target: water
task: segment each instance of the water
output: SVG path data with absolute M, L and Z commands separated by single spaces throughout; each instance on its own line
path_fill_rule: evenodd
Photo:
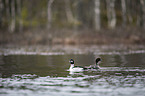
M 25 47 L 21 48 L 15 47 L 10 47 L 0 48 L 0 96 L 53 96 L 51 95 L 58 96 L 75 96 L 73 95 L 82 96 L 143 96 L 145 93 L 145 52 L 145 46 L 131 46 L 127 47 L 121 46 L 89 46 L 91 47 L 85 46 L 68 46 L 42 47 L 38 46 L 36 47 Z M 81 66 L 88 66 L 95 63 L 95 58 L 101 57 L 102 61 L 100 65 L 102 69 L 98 70 L 93 70 L 75 73 L 73 73 L 68 71 L 69 65 L 69 61 L 72 57 L 75 61 L 75 64 Z

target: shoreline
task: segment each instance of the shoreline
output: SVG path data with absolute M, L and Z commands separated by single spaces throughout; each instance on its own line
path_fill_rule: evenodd
M 15 32 L 15 33 L 4 32 L 0 31 L 0 45 L 60 45 L 58 44 L 67 45 L 103 45 L 122 44 L 126 45 L 131 44 L 145 44 L 145 34 L 144 30 L 139 29 L 135 28 L 129 28 L 125 30 L 123 30 L 120 28 L 116 29 L 111 29 L 113 30 L 104 29 L 97 32 L 98 31 L 88 30 L 72 30 L 68 29 L 60 30 L 50 30 L 52 31 L 38 29 L 32 30 L 23 31 L 22 33 Z

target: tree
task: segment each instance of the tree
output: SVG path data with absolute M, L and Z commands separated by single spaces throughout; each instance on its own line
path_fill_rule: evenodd
M 15 12 L 16 14 L 15 9 L 15 0 L 11 0 L 11 21 L 10 28 L 10 32 L 14 32 L 15 31 L 16 23 L 16 17 Z
M 49 0 L 48 2 L 47 13 L 48 13 L 47 17 L 48 21 L 47 28 L 50 29 L 51 27 L 52 19 L 51 6 L 54 0 Z
M 107 13 L 108 23 L 108 27 L 111 28 L 115 28 L 116 24 L 116 14 L 114 9 L 115 5 L 115 0 L 106 0 L 107 4 Z
M 132 0 L 127 0 L 126 4 L 127 6 L 126 7 L 128 20 L 130 25 L 131 23 L 132 25 L 133 20 L 132 11 Z
M 145 30 L 145 0 L 140 0 L 141 8 L 141 15 L 140 16 L 141 18 L 140 23 L 141 21 L 141 25 Z
M 6 6 L 6 17 L 8 22 L 7 27 L 8 27 L 8 31 L 10 31 L 10 22 L 8 21 L 12 20 L 10 18 L 10 11 L 9 0 L 5 0 Z
M 0 26 L 2 26 L 2 24 L 3 20 L 2 22 L 3 17 L 2 14 L 3 14 L 2 10 L 3 12 L 3 4 L 2 0 L 0 0 Z
M 94 7 L 95 13 L 95 28 L 96 30 L 100 30 L 101 25 L 100 22 L 100 0 L 95 0 L 95 9 Z
M 23 28 L 23 23 L 21 13 L 21 0 L 17 0 L 17 4 L 18 16 L 19 29 L 19 32 L 22 32 Z
M 125 27 L 126 25 L 126 4 L 125 0 L 121 0 L 122 12 L 122 17 L 123 21 L 122 26 Z
M 70 1 L 68 0 L 64 0 L 65 2 L 65 9 L 68 22 L 73 23 L 74 22 L 74 18 L 70 7 Z

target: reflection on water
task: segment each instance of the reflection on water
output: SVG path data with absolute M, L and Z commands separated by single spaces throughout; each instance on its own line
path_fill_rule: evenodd
M 5 96 L 17 96 L 15 95 L 24 96 L 39 96 L 43 95 L 49 96 L 53 95 L 58 96 L 72 96 L 76 95 L 81 96 L 89 96 L 87 95 L 96 96 L 125 96 L 123 95 L 132 96 L 130 95 L 137 96 L 142 96 L 145 92 L 145 60 L 144 62 L 145 53 L 144 49 L 130 50 L 109 50 L 101 50 L 93 48 L 87 48 L 71 50 L 69 48 L 69 52 L 64 51 L 54 52 L 32 52 L 33 54 L 28 53 L 30 52 L 23 52 L 18 54 L 15 50 L 14 53 L 10 51 L 0 51 L 0 66 L 0 95 Z M 67 70 L 69 67 L 69 63 L 70 57 L 74 59 L 76 65 L 84 66 L 88 66 L 95 63 L 95 57 L 101 57 L 103 61 L 100 63 L 101 69 L 99 70 L 94 70 L 86 71 L 78 73 L 71 73 Z

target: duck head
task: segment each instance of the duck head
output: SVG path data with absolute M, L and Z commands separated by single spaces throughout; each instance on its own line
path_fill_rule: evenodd
M 96 61 L 96 66 L 100 60 L 101 62 L 101 58 L 97 58 Z
M 71 58 L 69 62 L 71 63 L 69 64 L 74 64 L 74 60 L 72 59 Z

